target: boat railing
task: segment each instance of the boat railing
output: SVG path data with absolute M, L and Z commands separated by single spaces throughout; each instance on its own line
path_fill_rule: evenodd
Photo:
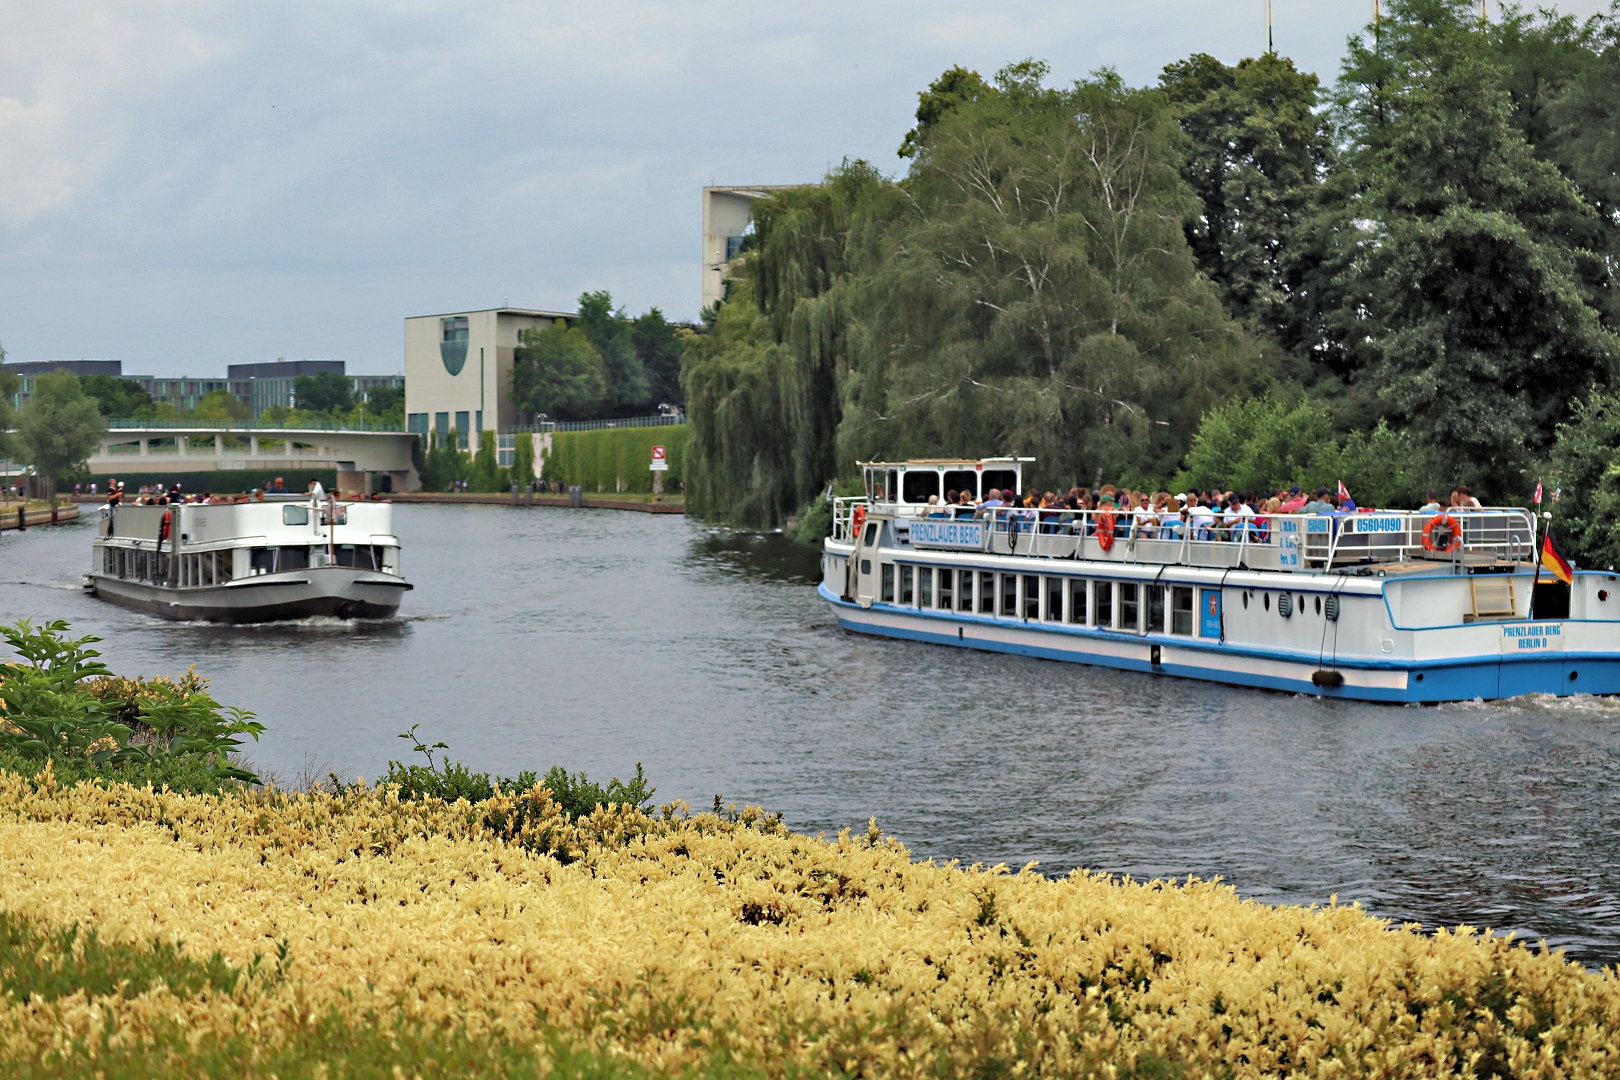
M 920 549 L 971 551 L 1041 557 L 1294 571 L 1358 564 L 1425 560 L 1463 564 L 1484 560 L 1531 561 L 1537 536 L 1534 513 L 1522 508 L 1500 507 L 1433 513 L 1377 510 L 1350 513 L 1270 515 L 1225 522 L 1219 517 L 1023 508 L 954 508 L 871 503 L 863 499 L 834 499 L 834 542 L 853 543 L 852 519 L 859 506 L 868 514 L 892 517 L 910 545 Z

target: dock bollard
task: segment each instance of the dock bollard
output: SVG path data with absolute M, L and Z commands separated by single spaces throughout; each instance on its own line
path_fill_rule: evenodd
M 535 482 L 530 480 L 526 488 L 525 500 L 526 504 L 532 506 L 533 504 L 535 489 Z
M 517 482 L 513 482 L 511 487 L 512 497 L 512 501 L 514 505 L 519 504 L 519 485 Z
M 23 531 L 27 529 L 26 514 L 26 504 L 18 506 L 18 520 L 17 527 L 19 531 Z
M 568 487 L 569 507 L 583 507 L 583 490 L 582 486 L 572 486 Z

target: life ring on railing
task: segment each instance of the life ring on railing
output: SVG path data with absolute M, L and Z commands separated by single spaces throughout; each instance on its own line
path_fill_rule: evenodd
M 1422 546 L 1427 551 L 1448 554 L 1455 552 L 1461 545 L 1460 527 L 1456 519 L 1444 512 L 1432 518 L 1424 527 L 1422 534 Z
M 172 516 L 172 511 L 165 510 L 161 520 L 159 540 L 160 542 L 169 538 L 171 530 Z
M 1099 516 L 1094 534 L 1100 548 L 1105 552 L 1110 551 L 1114 543 L 1116 530 L 1116 519 L 1113 512 L 1104 512 Z
M 853 511 L 851 521 L 851 532 L 854 543 L 860 543 L 860 535 L 865 523 L 867 511 L 865 506 L 856 506 Z

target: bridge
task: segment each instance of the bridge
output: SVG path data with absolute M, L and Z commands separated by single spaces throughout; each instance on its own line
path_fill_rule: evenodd
M 116 476 L 120 473 L 173 473 L 177 478 L 187 473 L 243 470 L 274 475 L 313 470 L 336 470 L 338 490 L 376 491 L 385 485 L 392 491 L 409 491 L 421 486 L 410 455 L 414 436 L 396 426 L 372 423 L 305 427 L 254 421 L 111 419 L 100 444 L 87 463 L 92 476 Z M 288 483 L 298 483 L 297 476 L 288 475 Z

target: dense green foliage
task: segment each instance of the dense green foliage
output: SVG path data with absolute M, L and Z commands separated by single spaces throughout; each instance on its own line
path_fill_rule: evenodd
M 53 492 L 55 479 L 70 472 L 79 471 L 107 428 L 95 400 L 85 395 L 77 375 L 59 371 L 43 374 L 34 379 L 32 393 L 17 421 L 15 440 L 20 459 L 34 465 L 37 474 L 46 479 Z
M 148 415 L 140 410 L 149 408 L 154 403 L 151 395 L 133 380 L 111 375 L 92 375 L 82 378 L 82 386 L 85 393 L 96 400 L 99 410 L 103 416 L 121 418 Z
M 656 307 L 633 320 L 623 308 L 615 309 L 608 291 L 586 292 L 580 296 L 578 324 L 570 327 L 565 320 L 556 320 L 550 327 L 521 331 L 512 374 L 514 403 L 529 421 L 544 417 L 553 420 L 601 419 L 650 414 L 663 404 L 679 404 L 682 399 L 679 371 L 687 331 L 667 321 Z
M 650 468 L 652 446 L 665 446 L 668 470 L 662 473 L 662 488 L 665 493 L 678 494 L 685 470 L 692 425 L 671 425 L 650 427 L 616 428 L 574 432 L 556 432 L 542 437 L 550 440 L 550 448 L 545 455 L 543 478 L 548 481 L 580 486 L 590 494 L 624 492 L 651 493 L 653 474 Z
M 48 1002 L 76 994 L 135 997 L 160 984 L 179 997 L 209 992 L 230 994 L 241 980 L 242 970 L 231 968 L 217 952 L 201 962 L 185 956 L 178 943 L 156 940 L 145 946 L 102 942 L 94 929 L 80 933 L 78 926 L 46 931 L 9 912 L 0 911 L 0 995 L 26 1001 L 36 996 Z
M 1588 387 L 1612 387 L 1620 359 L 1613 263 L 1620 254 L 1620 21 L 1615 12 L 1587 21 L 1510 7 L 1488 23 L 1469 0 L 1391 0 L 1379 24 L 1353 40 L 1331 89 L 1274 53 L 1228 65 L 1202 53 L 1166 66 L 1156 86 L 1133 90 L 1107 71 L 1065 89 L 1046 85 L 1044 66 L 1026 60 L 988 78 L 955 66 L 924 90 L 900 152 L 910 165 L 896 180 L 861 162 L 846 162 L 820 185 L 781 192 L 755 203 L 753 244 L 734 270 L 730 294 L 687 350 L 684 375 L 695 432 L 688 504 L 706 517 L 754 526 L 778 525 L 861 459 L 934 455 L 1034 454 L 1033 485 L 1184 483 L 1260 488 L 1283 482 L 1345 483 L 1364 501 L 1402 503 L 1465 481 L 1489 501 L 1524 502 L 1564 440 L 1603 411 L 1571 408 Z
M 230 762 L 229 755 L 241 748 L 243 734 L 256 739 L 263 729 L 246 711 L 222 707 L 206 693 L 206 683 L 192 674 L 178 681 L 121 679 L 112 675 L 89 646 L 100 638 L 68 636 L 68 625 L 61 620 L 36 627 L 27 620 L 0 628 L 0 635 L 18 658 L 0 666 L 0 756 L 42 764 L 59 760 L 86 768 L 101 767 L 151 769 L 172 762 L 195 763 L 222 780 L 257 782 L 252 773 Z

